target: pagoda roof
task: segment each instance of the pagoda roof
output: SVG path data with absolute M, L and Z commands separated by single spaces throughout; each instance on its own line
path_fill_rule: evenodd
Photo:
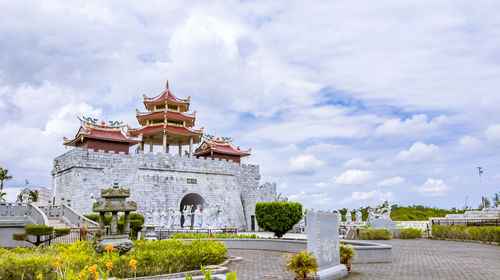
M 158 125 L 152 125 L 138 129 L 133 129 L 129 130 L 130 134 L 133 136 L 138 136 L 142 134 L 154 134 L 158 132 L 163 131 L 164 127 L 163 123 Z M 172 125 L 168 125 L 167 124 L 166 129 L 168 132 L 186 135 L 202 135 L 202 132 L 184 127 Z
M 184 104 L 189 105 L 190 101 L 190 96 L 186 99 L 181 99 L 177 97 L 170 91 L 168 81 L 167 81 L 166 85 L 166 89 L 161 93 L 158 95 L 154 97 L 149 98 L 145 95 L 143 95 L 144 97 L 144 103 L 154 103 L 161 102 L 166 100 L 177 104 Z
M 63 144 L 69 146 L 76 146 L 77 141 L 81 141 L 86 138 L 115 142 L 122 142 L 130 144 L 128 145 L 133 145 L 137 144 L 140 140 L 133 139 L 124 135 L 122 123 L 114 122 L 109 123 L 115 123 L 115 125 L 106 125 L 105 121 L 100 123 L 102 124 L 97 124 L 98 119 L 91 119 L 92 122 L 80 119 L 81 121 L 81 125 L 78 131 L 75 136 L 72 140 L 65 140 Z
M 196 156 L 204 155 L 212 152 L 229 155 L 234 155 L 242 157 L 250 156 L 250 149 L 247 151 L 241 151 L 238 146 L 235 150 L 231 144 L 231 141 L 220 141 L 208 139 L 205 136 L 205 138 L 201 145 L 198 147 L 193 155 Z
M 160 111 L 141 112 L 137 111 L 137 118 L 139 121 L 142 120 L 146 120 L 155 119 L 162 116 L 166 113 L 167 114 L 167 118 L 171 118 L 181 120 L 191 120 L 195 119 L 195 114 L 189 114 L 178 112 L 166 110 L 158 110 Z

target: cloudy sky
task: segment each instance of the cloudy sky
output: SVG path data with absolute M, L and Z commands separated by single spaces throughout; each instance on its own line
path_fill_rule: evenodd
M 197 127 L 204 126 L 207 133 L 233 137 L 235 145 L 252 148 L 252 155 L 246 162 L 260 165 L 263 181 L 276 182 L 280 193 L 315 209 L 355 208 L 380 203 L 383 199 L 400 205 L 415 204 L 444 207 L 463 207 L 467 196 L 469 205 L 478 206 L 481 196 L 477 166 L 484 167 L 482 185 L 487 196 L 500 190 L 500 2 L 496 1 L 393 1 L 179 1 L 144 1 L 128 3 L 121 1 L 79 1 L 0 1 L 0 166 L 9 170 L 14 179 L 6 182 L 9 198 L 28 180 L 31 187 L 50 186 L 52 159 L 64 151 L 61 137 L 74 135 L 79 125 L 75 114 L 91 115 L 101 119 L 122 120 L 136 127 L 135 108 L 142 109 L 142 93 L 153 96 L 163 91 L 167 78 L 173 92 L 182 99 L 191 96 L 191 109 L 197 111 Z

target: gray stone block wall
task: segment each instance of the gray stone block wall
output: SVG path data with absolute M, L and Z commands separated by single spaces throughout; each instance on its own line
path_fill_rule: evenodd
M 58 203 L 70 201 L 71 207 L 82 214 L 91 214 L 92 203 L 91 194 L 98 200 L 101 189 L 111 187 L 114 182 L 118 182 L 121 187 L 132 189 L 130 200 L 136 201 L 141 211 L 168 208 L 179 209 L 182 198 L 189 193 L 196 193 L 203 197 L 206 204 L 218 204 L 222 206 L 222 215 L 223 225 L 240 229 L 250 229 L 250 218 L 254 213 L 256 203 L 266 201 L 273 201 L 276 196 L 276 185 L 267 183 L 261 186 L 259 166 L 233 163 L 232 161 L 182 157 L 176 155 L 156 153 L 118 154 L 99 152 L 78 148 L 74 148 L 54 159 L 52 193 Z M 188 183 L 188 179 L 196 179 L 196 184 Z

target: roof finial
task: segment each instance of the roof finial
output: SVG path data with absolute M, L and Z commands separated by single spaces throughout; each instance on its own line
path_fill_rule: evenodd
M 168 78 L 166 84 L 166 89 L 169 89 L 169 85 Z

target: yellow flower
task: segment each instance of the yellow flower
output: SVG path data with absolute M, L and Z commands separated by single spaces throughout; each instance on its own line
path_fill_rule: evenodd
M 130 259 L 130 264 L 133 268 L 135 271 L 136 267 L 137 261 L 133 259 L 131 261 Z
M 95 280 L 99 280 L 99 274 L 101 273 L 97 272 L 95 274 Z
M 113 268 L 113 263 L 112 262 L 108 262 L 106 265 L 109 271 L 110 270 Z
M 43 278 L 42 274 L 40 274 L 36 276 L 36 279 L 38 280 L 39 279 L 43 279 Z
M 105 250 L 109 252 L 114 250 L 114 246 L 111 244 L 109 244 L 109 245 L 105 247 Z

